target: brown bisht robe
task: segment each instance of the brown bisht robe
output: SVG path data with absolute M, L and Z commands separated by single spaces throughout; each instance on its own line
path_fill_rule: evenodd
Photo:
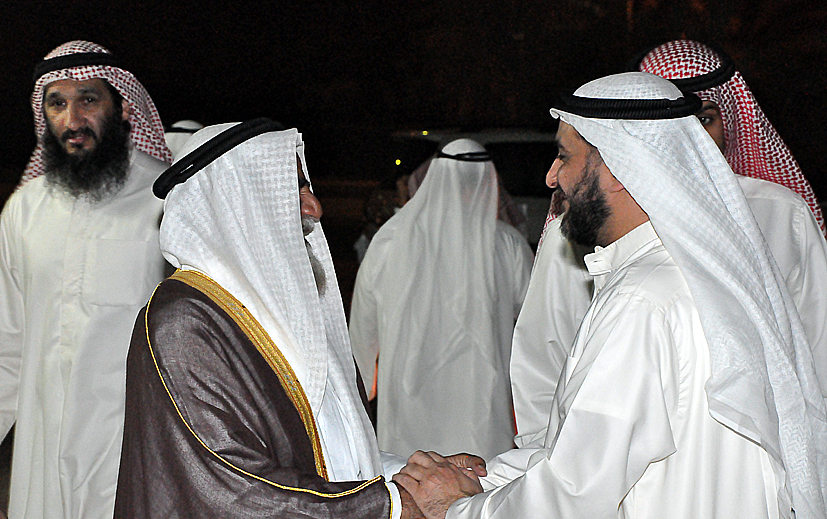
M 231 295 L 207 277 L 191 272 L 180 271 L 161 283 L 136 322 L 127 361 L 126 419 L 115 509 L 115 518 L 370 518 L 390 518 L 391 500 L 382 476 L 363 482 L 328 482 L 314 417 L 291 368 L 258 323 Z

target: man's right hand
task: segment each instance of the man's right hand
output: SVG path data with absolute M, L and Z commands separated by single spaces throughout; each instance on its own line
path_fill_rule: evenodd
M 483 477 L 487 475 L 486 464 L 485 460 L 477 456 L 465 453 L 460 453 L 449 456 L 443 458 L 458 467 L 465 469 L 479 477 Z
M 393 481 L 408 490 L 427 519 L 444 519 L 447 510 L 453 502 L 460 498 L 474 495 L 483 491 L 475 472 L 464 468 L 460 468 L 435 453 L 426 453 L 422 451 L 417 451 L 409 458 L 408 463 L 400 472 L 393 476 Z

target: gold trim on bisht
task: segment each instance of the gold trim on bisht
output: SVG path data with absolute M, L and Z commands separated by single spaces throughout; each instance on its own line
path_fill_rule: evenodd
M 234 296 L 205 274 L 196 271 L 179 269 L 169 278 L 183 282 L 205 294 L 228 314 L 244 332 L 277 375 L 283 388 L 298 411 L 312 445 L 317 473 L 327 481 L 328 476 L 320 439 L 313 413 L 304 391 L 291 366 L 265 330 L 244 305 L 239 302 Z
M 179 269 L 169 279 L 180 281 L 198 290 L 207 296 L 231 317 L 255 346 L 279 378 L 281 384 L 300 416 L 312 445 L 317 472 L 324 480 L 329 480 L 316 424 L 313 414 L 305 393 L 293 370 L 281 352 L 264 329 L 246 308 L 231 294 L 209 277 L 199 272 Z M 305 489 L 296 489 L 284 486 L 247 472 L 233 465 L 213 451 L 202 441 L 182 416 L 164 381 L 157 364 L 149 335 L 148 317 L 152 296 L 147 305 L 145 321 L 147 342 L 159 375 L 166 390 L 181 419 L 196 438 L 203 446 L 219 459 L 237 470 L 254 478 L 282 488 L 312 493 L 327 497 L 334 497 L 358 491 L 373 480 L 341 494 L 324 494 Z

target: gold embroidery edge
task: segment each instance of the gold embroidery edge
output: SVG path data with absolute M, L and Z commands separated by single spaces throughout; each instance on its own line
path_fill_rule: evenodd
M 328 476 L 315 419 L 305 393 L 289 363 L 267 333 L 245 306 L 238 301 L 235 297 L 208 276 L 196 271 L 186 271 L 178 269 L 171 277 L 188 285 L 202 292 L 218 305 L 232 318 L 254 345 L 280 380 L 281 384 L 300 416 L 312 445 L 317 472 L 322 477 L 327 480 Z
M 308 489 L 285 486 L 244 470 L 236 466 L 225 459 L 212 450 L 197 434 L 192 428 L 183 416 L 168 387 L 161 372 L 151 344 L 148 321 L 149 309 L 157 287 L 156 287 L 147 304 L 145 315 L 145 331 L 147 343 L 157 373 L 165 390 L 179 417 L 196 440 L 211 454 L 221 462 L 237 471 L 262 482 L 281 489 L 291 491 L 301 492 L 327 498 L 335 498 L 347 496 L 356 493 L 373 484 L 383 481 L 382 476 L 378 476 L 366 481 L 354 488 L 340 493 L 327 494 Z M 280 357 L 281 355 L 266 333 L 244 307 L 227 292 L 207 276 L 191 271 L 185 271 L 177 270 L 170 278 L 183 282 L 203 292 L 209 297 L 210 293 L 189 282 L 199 279 L 186 274 L 191 273 L 201 277 L 205 280 L 209 280 L 212 285 L 234 300 L 238 307 L 244 310 L 268 340 Z M 286 360 L 282 358 L 294 379 L 295 375 Z M 322 459 L 322 469 L 326 475 L 319 474 L 327 481 L 326 472 Z M 315 433 L 315 421 L 312 416 L 312 411 L 310 416 Z M 303 393 L 303 390 L 296 379 L 297 388 Z M 315 446 L 318 444 L 314 442 L 314 457 L 316 452 Z M 218 304 L 222 304 L 211 297 L 210 298 Z M 315 438 L 318 443 L 318 435 L 316 433 Z M 303 400 L 307 405 L 306 395 Z M 320 443 L 318 453 L 321 454 Z M 317 462 L 317 470 L 319 470 L 318 461 Z M 242 328 L 246 334 L 246 328 Z M 285 388 L 289 396 L 290 392 Z M 227 313 L 232 316 L 232 312 Z M 281 381 L 281 374 L 279 378 Z M 309 411 L 309 404 L 307 408 Z

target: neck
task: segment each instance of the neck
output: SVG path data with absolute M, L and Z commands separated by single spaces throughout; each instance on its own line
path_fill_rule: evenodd
M 605 247 L 622 237 L 640 225 L 648 221 L 649 217 L 634 200 L 625 189 L 612 194 L 608 197 L 612 212 L 603 229 L 599 238 L 600 245 Z

